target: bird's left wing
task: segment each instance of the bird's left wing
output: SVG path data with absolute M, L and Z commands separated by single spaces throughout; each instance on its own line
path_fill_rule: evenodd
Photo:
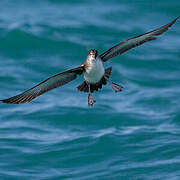
M 178 17 L 169 23 L 159 28 L 154 30 L 138 36 L 134 37 L 122 42 L 119 44 L 111 48 L 102 54 L 100 55 L 101 59 L 105 62 L 111 58 L 115 57 L 116 56 L 120 55 L 129 50 L 132 48 L 134 48 L 146 42 L 151 41 L 156 39 L 156 36 L 160 35 L 168 30 L 168 28 L 172 26 L 180 17 L 180 16 Z
M 75 79 L 76 79 L 77 75 L 79 74 L 79 75 L 83 73 L 84 69 L 84 65 L 82 65 L 75 68 L 67 70 L 63 72 L 62 72 L 50 77 L 32 88 L 26 91 L 25 92 L 7 99 L 0 100 L 1 101 L 4 103 L 13 104 L 18 104 L 22 103 L 29 102 L 38 96 L 39 96 L 44 93 L 52 89 L 56 88 L 60 86 L 62 86 Z

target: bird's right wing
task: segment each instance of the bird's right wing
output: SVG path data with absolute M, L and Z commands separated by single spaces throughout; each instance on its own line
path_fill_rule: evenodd
M 159 28 L 152 31 L 146 33 L 129 39 L 118 44 L 106 51 L 102 54 L 100 55 L 101 59 L 105 62 L 112 58 L 116 56 L 118 56 L 131 49 L 141 45 L 142 44 L 146 42 L 151 41 L 156 39 L 156 36 L 160 35 L 167 31 L 169 27 L 171 27 L 180 17 L 180 16 L 178 17 L 169 23 Z
M 22 103 L 29 102 L 38 96 L 39 96 L 44 93 L 52 89 L 56 88 L 60 86 L 62 86 L 75 79 L 76 79 L 77 75 L 81 75 L 83 73 L 84 69 L 84 65 L 82 65 L 75 68 L 67 70 L 63 72 L 62 72 L 50 77 L 32 88 L 26 91 L 25 92 L 7 99 L 0 100 L 1 101 L 4 103 L 13 104 L 18 104 Z

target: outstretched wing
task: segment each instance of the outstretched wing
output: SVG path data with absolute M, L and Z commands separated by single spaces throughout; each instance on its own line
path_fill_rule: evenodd
M 77 75 L 79 74 L 79 75 L 83 73 L 84 69 L 84 67 L 82 64 L 81 66 L 71 69 L 65 71 L 57 74 L 53 76 L 50 77 L 32 88 L 26 91 L 25 92 L 7 99 L 1 100 L 0 101 L 5 102 L 3 103 L 14 104 L 18 104 L 22 103 L 29 102 L 38 96 L 39 96 L 44 93 L 52 89 L 56 88 L 60 86 L 62 86 L 75 79 L 76 79 Z
M 105 62 L 111 58 L 115 57 L 116 56 L 120 55 L 125 52 L 142 44 L 149 41 L 155 40 L 156 39 L 155 35 L 156 36 L 160 35 L 168 30 L 168 28 L 172 26 L 180 17 L 180 16 L 179 16 L 171 22 L 159 28 L 154 30 L 138 36 L 134 37 L 122 42 L 119 44 L 111 48 L 102 54 L 100 55 L 101 59 Z

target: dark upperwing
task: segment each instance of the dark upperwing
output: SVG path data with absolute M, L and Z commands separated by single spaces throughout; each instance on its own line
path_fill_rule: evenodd
M 156 39 L 156 36 L 160 35 L 167 31 L 169 27 L 171 27 L 180 17 L 180 16 L 179 16 L 171 22 L 159 28 L 154 30 L 138 36 L 134 37 L 122 42 L 117 45 L 116 45 L 108 50 L 102 54 L 100 55 L 101 59 L 105 62 L 111 58 L 118 56 L 131 49 L 137 47 L 135 46 L 140 46 L 142 44 L 146 42 L 151 41 Z
M 71 69 L 65 71 L 54 75 L 45 80 L 32 88 L 20 94 L 7 99 L 0 100 L 1 101 L 4 103 L 13 104 L 19 104 L 29 102 L 31 101 L 38 96 L 50 90 L 66 84 L 75 79 L 76 79 L 77 75 L 81 75 L 83 73 L 84 69 L 84 65 L 82 65 L 75 68 Z

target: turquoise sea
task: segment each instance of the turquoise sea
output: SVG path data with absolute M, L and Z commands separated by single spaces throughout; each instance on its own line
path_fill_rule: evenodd
M 30 103 L 18 105 L 11 105 L 0 103 L 0 180 L 82 180 L 180 180 L 180 175 L 180 20 L 155 41 L 149 42 L 107 62 L 104 67 L 113 66 L 112 81 L 122 85 L 124 89 L 119 93 L 114 93 L 108 84 L 102 90 L 94 94 L 96 102 L 92 108 L 88 108 L 87 101 L 88 94 L 78 92 L 76 88 L 82 81 L 82 77 L 62 87 L 51 91 L 41 96 Z M 90 49 L 96 48 L 101 53 L 121 41 L 157 28 L 169 22 L 180 15 L 180 0 L 153 0 L 145 1 L 93 0 L 19 0 L 0 0 L 0 99 L 8 98 L 26 90 L 52 75 L 83 63 Z

